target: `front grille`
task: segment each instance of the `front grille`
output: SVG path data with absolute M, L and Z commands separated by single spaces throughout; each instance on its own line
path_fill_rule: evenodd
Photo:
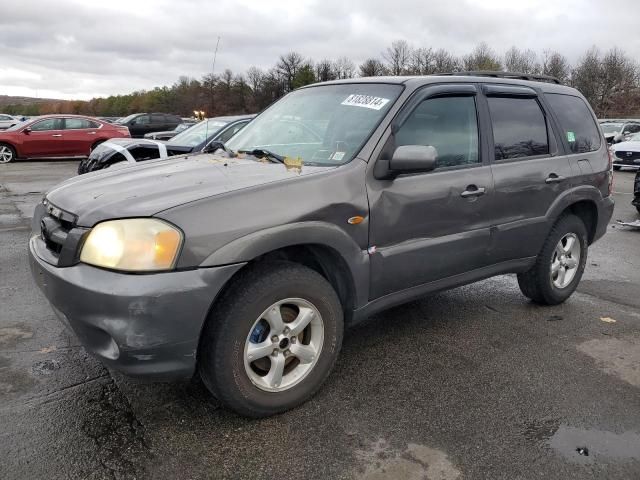
M 636 160 L 640 160 L 640 152 L 630 151 L 616 151 L 615 154 L 618 159 L 625 161 L 633 162 Z
M 78 250 L 83 237 L 88 230 L 84 228 L 76 227 L 76 216 L 68 212 L 62 210 L 52 205 L 46 199 L 39 210 L 40 212 L 39 224 L 40 236 L 50 256 L 49 262 L 61 267 L 73 265 L 78 262 Z

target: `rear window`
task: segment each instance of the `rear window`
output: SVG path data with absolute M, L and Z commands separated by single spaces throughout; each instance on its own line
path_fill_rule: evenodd
M 598 150 L 601 143 L 600 134 L 598 128 L 590 110 L 584 101 L 579 97 L 561 94 L 545 94 L 546 98 L 553 111 L 559 120 L 562 134 L 568 143 L 572 153 L 583 153 Z
M 495 156 L 495 160 L 504 160 L 544 155 L 549 153 L 547 130 L 545 118 L 537 101 L 531 98 L 493 97 L 489 97 L 488 101 L 493 129 Z

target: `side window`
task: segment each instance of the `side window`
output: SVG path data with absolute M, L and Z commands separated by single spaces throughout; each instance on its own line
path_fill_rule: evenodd
M 635 133 L 640 132 L 640 124 L 629 124 L 625 129 L 626 132 L 629 133 Z
M 128 150 L 136 161 L 143 161 L 147 160 L 160 158 L 159 150 L 157 145 L 146 145 L 142 146 L 139 146 Z
M 150 123 L 150 116 L 148 115 L 142 115 L 134 119 L 132 123 L 138 125 L 146 125 Z
M 35 123 L 30 126 L 31 131 L 41 131 L 58 130 L 62 128 L 62 119 L 58 118 L 49 118 L 51 119 L 46 119 Z
M 151 117 L 151 123 L 155 124 L 159 124 L 170 123 L 170 121 L 168 122 L 165 121 L 165 115 L 161 114 L 152 114 Z
M 436 168 L 480 163 L 478 148 L 478 130 L 475 98 L 470 96 L 464 97 L 445 97 L 428 99 L 419 104 L 396 133 L 395 138 L 395 146 L 410 145 L 422 145 L 435 147 L 438 153 Z
M 495 160 L 502 160 L 535 156 L 549 154 L 549 149 L 546 122 L 542 111 L 536 99 L 528 98 L 498 97 L 488 97 L 488 101 L 493 130 L 495 153 Z
M 573 96 L 561 94 L 546 94 L 545 97 L 559 121 L 563 136 L 568 141 L 570 149 L 572 153 L 582 153 L 599 150 L 601 142 L 601 136 L 597 125 L 590 110 L 581 98 Z
M 221 134 L 221 135 L 218 140 L 224 143 L 225 143 L 239 131 L 247 124 L 245 123 L 240 123 L 242 124 L 237 124 L 229 128 Z
M 95 122 L 91 121 L 87 119 L 77 118 L 65 118 L 65 129 L 69 130 L 74 129 L 92 129 L 97 128 L 100 126 Z
M 0 115 L 0 121 L 7 121 L 12 120 L 12 118 L 6 115 Z

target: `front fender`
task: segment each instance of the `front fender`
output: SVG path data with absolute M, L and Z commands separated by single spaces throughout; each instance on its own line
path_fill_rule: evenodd
M 330 223 L 319 221 L 308 221 L 277 226 L 251 233 L 235 240 L 223 246 L 212 253 L 199 265 L 203 267 L 208 267 L 232 264 L 250 261 L 260 256 L 282 248 L 299 245 L 315 245 L 327 247 L 337 252 L 344 261 L 349 269 L 349 274 L 353 282 L 356 295 L 355 306 L 364 305 L 368 299 L 369 271 L 369 257 L 367 252 L 360 249 L 356 242 L 343 230 Z

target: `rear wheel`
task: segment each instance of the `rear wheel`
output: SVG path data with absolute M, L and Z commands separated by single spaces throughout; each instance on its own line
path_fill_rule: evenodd
M 588 244 L 586 228 L 581 219 L 573 215 L 565 215 L 557 221 L 548 236 L 534 266 L 526 272 L 518 274 L 518 283 L 523 294 L 537 303 L 548 305 L 556 305 L 565 301 L 575 290 L 580 281 L 586 264 Z
M 317 391 L 333 367 L 341 346 L 343 331 L 343 312 L 337 295 L 330 284 L 318 273 L 301 265 L 285 262 L 276 262 L 250 267 L 239 276 L 215 306 L 204 329 L 199 354 L 199 372 L 204 384 L 225 406 L 243 415 L 251 417 L 264 417 L 285 411 L 306 401 Z
M 0 163 L 8 163 L 15 160 L 16 156 L 15 149 L 11 146 L 7 144 L 0 143 Z

